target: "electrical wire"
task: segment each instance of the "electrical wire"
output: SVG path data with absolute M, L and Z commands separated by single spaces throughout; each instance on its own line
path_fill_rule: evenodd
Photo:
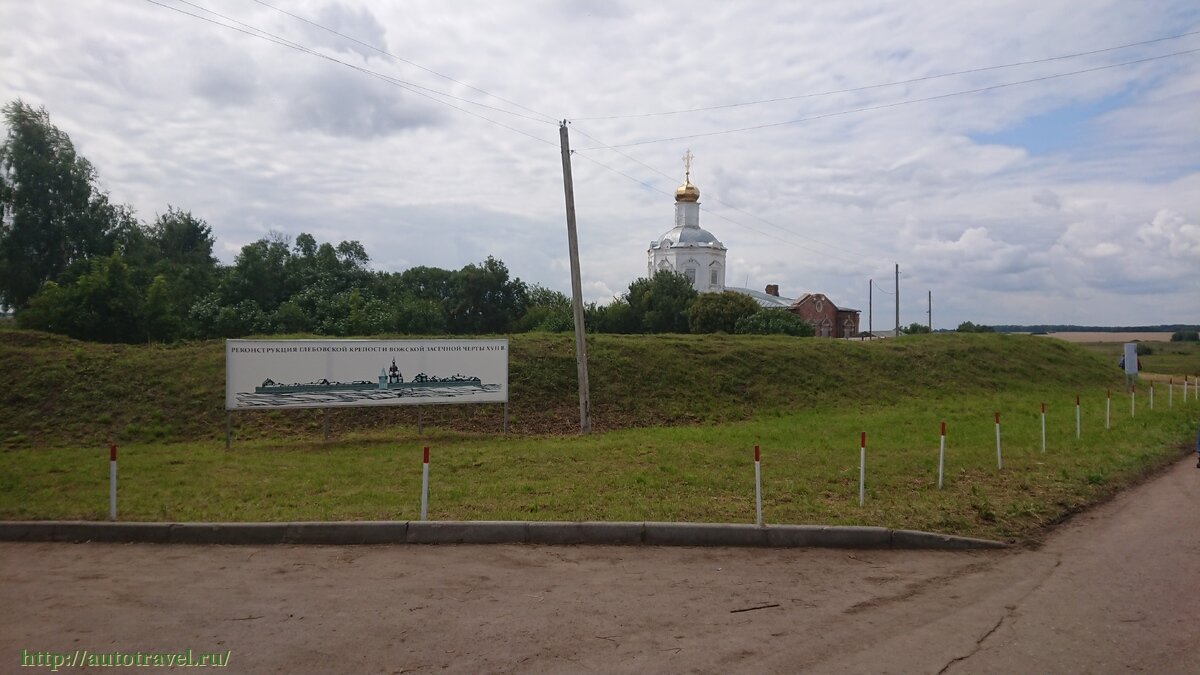
M 520 117 L 541 123 L 547 122 L 514 112 L 482 104 L 407 82 L 370 69 L 347 62 L 317 51 L 295 42 L 231 18 L 186 0 L 178 1 L 245 27 L 241 28 L 223 23 L 155 0 L 144 0 L 148 3 L 231 30 L 341 65 L 428 99 L 447 106 L 535 140 L 557 147 L 557 144 L 435 97 L 431 93 L 503 113 Z
M 834 251 L 838 251 L 852 256 L 867 257 L 861 252 L 853 251 L 824 242 L 779 225 L 762 217 L 729 204 L 715 197 L 709 196 L 711 200 L 724 207 L 750 217 L 776 229 L 796 237 L 806 240 Z M 618 149 L 613 148 L 612 151 L 641 166 L 673 182 L 676 178 Z M 585 137 L 601 143 L 600 139 L 585 132 L 573 123 L 570 128 Z M 700 207 L 706 212 L 720 218 L 725 218 L 716 212 Z M 846 261 L 850 260 L 834 254 L 834 256 Z
M 943 73 L 890 82 L 867 85 L 843 89 L 710 106 L 657 112 L 623 114 L 587 117 L 573 117 L 574 121 L 589 121 L 655 117 L 734 108 L 864 91 L 880 88 L 910 84 L 943 78 L 1036 64 L 1081 57 L 1163 42 L 1200 34 L 1199 30 L 1175 35 L 1088 51 L 1030 60 Z
M 559 119 L 512 101 L 449 76 L 354 37 L 350 36 L 311 20 L 280 8 L 261 0 L 250 0 L 256 3 L 352 42 L 395 60 L 409 65 L 449 81 L 544 118 L 552 123 L 557 124 Z
M 666 142 L 676 141 L 738 133 L 796 124 L 845 115 L 879 110 L 973 94 L 1093 72 L 1143 63 L 1200 52 L 1200 47 L 1162 55 L 1063 73 L 1054 74 L 1030 79 L 953 92 L 944 94 L 827 113 L 796 119 L 737 128 L 670 137 L 645 140 L 621 144 L 584 148 L 580 150 L 594 150 L 624 148 Z

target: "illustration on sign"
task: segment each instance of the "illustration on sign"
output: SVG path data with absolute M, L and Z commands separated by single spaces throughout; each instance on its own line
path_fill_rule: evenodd
M 226 409 L 245 409 L 495 402 L 507 401 L 507 340 L 376 341 L 344 340 L 324 341 L 302 340 L 288 341 L 228 340 Z M 405 377 L 405 371 L 416 374 Z

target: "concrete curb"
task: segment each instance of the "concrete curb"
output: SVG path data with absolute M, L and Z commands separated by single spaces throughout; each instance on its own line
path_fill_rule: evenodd
M 1007 548 L 1003 542 L 917 531 L 857 526 L 781 525 L 756 526 L 745 524 L 634 522 L 425 521 L 362 521 L 253 523 L 179 523 L 79 521 L 0 521 L 0 541 L 157 543 L 257 545 L 286 544 L 317 545 L 408 544 L 488 544 L 706 546 L 793 548 L 803 547 L 929 550 L 958 550 Z

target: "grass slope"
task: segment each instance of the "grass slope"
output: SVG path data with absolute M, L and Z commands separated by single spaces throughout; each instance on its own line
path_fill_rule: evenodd
M 594 424 L 597 430 L 739 421 L 761 414 L 828 406 L 897 402 L 911 398 L 943 398 L 1003 391 L 1049 381 L 1072 387 L 1116 385 L 1121 376 L 1107 361 L 1069 343 L 1016 335 L 960 335 L 948 334 L 863 343 L 767 336 L 588 336 Z M 5 448 L 117 443 L 178 442 L 219 439 L 224 431 L 224 351 L 220 340 L 164 346 L 101 345 L 37 332 L 0 329 L 0 371 L 6 375 L 0 398 L 0 442 Z M 518 435 L 571 434 L 579 425 L 573 339 L 570 335 L 525 334 L 511 336 L 510 385 L 511 430 Z M 240 440 L 321 434 L 322 412 L 309 410 L 235 414 L 236 435 Z M 465 431 L 497 431 L 501 425 L 501 406 L 431 406 L 424 411 L 426 425 Z M 416 409 L 399 407 L 388 409 L 335 409 L 328 412 L 334 434 L 415 424 Z

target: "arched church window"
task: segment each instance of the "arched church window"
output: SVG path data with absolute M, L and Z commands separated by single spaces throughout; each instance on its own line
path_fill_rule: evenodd
M 694 285 L 696 281 L 696 268 L 690 268 L 685 269 L 685 275 L 689 282 L 690 282 Z

